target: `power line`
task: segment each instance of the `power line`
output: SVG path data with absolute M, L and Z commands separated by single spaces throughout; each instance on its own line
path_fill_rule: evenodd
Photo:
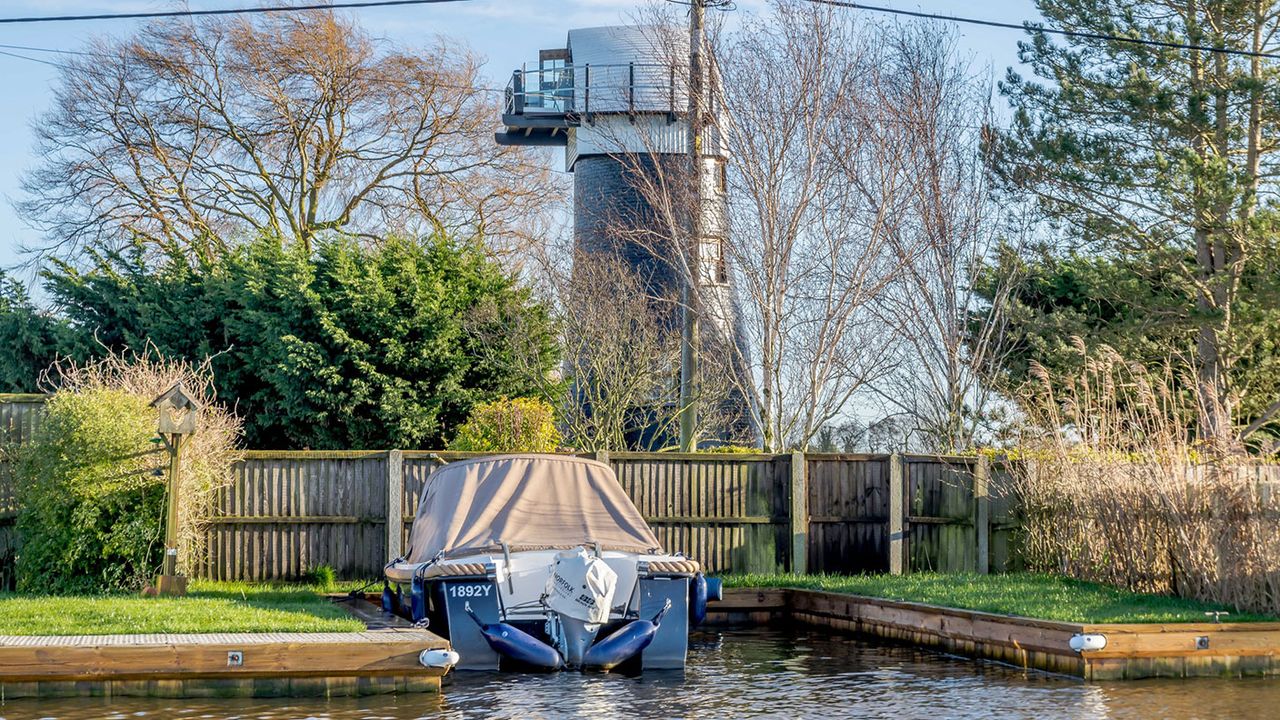
M 365 0 L 361 1 L 316 3 L 304 5 L 193 10 L 187 10 L 48 16 L 20 17 L 0 17 L 0 24 L 22 24 L 54 22 L 133 19 L 148 19 L 266 13 L 337 9 L 421 5 L 460 2 L 465 0 Z
M 15 50 L 71 55 L 90 56 L 95 54 L 81 51 L 36 47 L 24 45 L 4 44 L 0 44 L 0 48 Z
M 39 63 L 61 69 L 66 69 L 66 66 L 57 63 L 12 52 L 0 50 L 0 55 L 2 55 L 34 62 Z M 0 46 L 1 47 L 8 47 L 6 46 Z
M 1101 33 L 1050 28 L 1027 22 L 1021 24 L 897 9 L 840 0 L 808 0 L 812 3 L 902 16 L 1031 32 L 1037 32 L 1075 38 L 1111 41 L 1171 49 L 1193 50 L 1249 57 L 1280 59 L 1280 54 L 1208 46 L 1128 37 Z
M 19 50 L 106 59 L 114 57 L 108 53 L 48 48 L 22 45 L 0 44 L 0 55 L 31 61 L 68 71 L 77 69 L 63 63 L 37 58 L 5 50 Z M 369 80 L 375 80 L 405 87 L 417 88 L 421 85 L 401 78 L 380 75 L 357 69 L 354 74 Z M 485 86 L 451 84 L 440 82 L 430 84 L 434 87 L 492 93 L 505 93 L 505 89 Z M 212 63 L 188 61 L 190 65 L 206 68 L 214 67 Z

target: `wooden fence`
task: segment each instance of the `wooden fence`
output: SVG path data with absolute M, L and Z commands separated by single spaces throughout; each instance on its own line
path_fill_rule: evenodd
M 982 460 L 962 457 L 874 455 L 601 453 L 666 549 L 697 558 L 712 572 L 818 572 L 1003 571 L 1017 565 L 1012 535 L 1016 527 L 1006 495 L 991 490 L 1007 483 Z M 208 559 L 200 574 L 219 579 L 256 580 L 297 577 L 320 565 L 331 565 L 344 577 L 376 577 L 387 559 L 402 553 L 421 493 L 435 467 L 468 454 L 394 450 L 358 452 L 249 452 L 234 470 L 232 481 L 218 494 L 217 513 L 208 532 Z
M 609 464 L 665 548 L 697 558 L 712 572 L 997 572 L 1018 568 L 1017 521 L 1007 468 L 981 458 L 908 455 L 625 453 L 594 455 Z M 215 514 L 207 529 L 207 557 L 198 573 L 215 579 L 258 580 L 299 577 L 321 565 L 333 566 L 343 577 L 376 577 L 387 560 L 401 554 L 424 487 L 436 466 L 473 454 L 393 450 L 389 451 L 249 451 L 233 469 L 229 483 L 218 492 Z M 0 590 L 12 585 L 16 536 L 13 526 L 17 510 L 8 450 L 30 438 L 41 416 L 44 395 L 0 395 Z

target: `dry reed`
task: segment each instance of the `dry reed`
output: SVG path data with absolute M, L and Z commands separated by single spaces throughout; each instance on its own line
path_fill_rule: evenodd
M 1280 467 L 1264 465 L 1233 448 L 1209 448 L 1197 445 L 1192 434 L 1198 410 L 1184 389 L 1189 381 L 1170 364 L 1152 369 L 1125 362 L 1113 349 L 1104 347 L 1089 351 L 1076 342 L 1084 366 L 1078 377 L 1052 383 L 1043 368 L 1032 368 L 1035 377 L 1024 398 L 1032 426 L 1043 430 L 1026 442 L 1026 462 L 1016 464 L 1015 474 L 1025 516 L 1024 550 L 1029 567 L 1142 591 L 1173 594 L 1250 611 L 1280 614 Z

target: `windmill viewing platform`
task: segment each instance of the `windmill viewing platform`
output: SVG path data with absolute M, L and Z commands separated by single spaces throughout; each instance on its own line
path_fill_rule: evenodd
M 667 122 L 675 123 L 681 116 L 680 107 L 688 102 L 674 64 L 631 62 L 573 66 L 558 60 L 550 66 L 543 59 L 537 69 L 524 68 L 514 71 L 505 90 L 503 116 L 505 131 L 495 134 L 499 145 L 566 146 L 570 140 L 567 130 L 591 122 L 599 115 L 665 115 Z

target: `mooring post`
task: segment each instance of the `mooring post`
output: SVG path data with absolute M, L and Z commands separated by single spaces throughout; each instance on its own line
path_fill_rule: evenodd
M 989 494 L 989 459 L 987 455 L 980 452 L 976 463 L 973 467 L 974 523 L 976 542 L 976 564 L 975 571 L 979 574 L 989 574 L 990 505 Z
M 889 456 L 889 526 L 888 530 L 889 540 L 889 572 L 893 575 L 901 575 L 907 573 L 906 536 L 906 493 L 902 459 L 899 454 L 894 453 Z
M 400 558 L 403 554 L 404 524 L 403 502 L 404 474 L 404 462 L 402 450 L 395 449 L 388 451 L 386 531 L 387 558 Z
M 791 573 L 796 574 L 806 574 L 808 570 L 808 534 L 809 516 L 807 478 L 807 465 L 803 451 L 796 451 L 791 454 L 790 511 L 791 537 Z

